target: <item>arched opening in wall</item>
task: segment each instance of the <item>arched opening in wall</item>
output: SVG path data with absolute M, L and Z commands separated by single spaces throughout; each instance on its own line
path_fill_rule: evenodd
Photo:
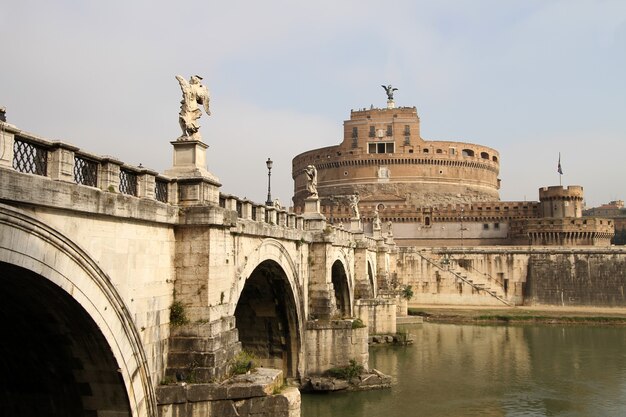
M 281 369 L 286 377 L 297 377 L 298 341 L 299 337 L 296 304 L 287 276 L 281 266 L 272 260 L 266 260 L 258 265 L 247 280 L 238 301 L 235 313 L 236 323 L 242 348 L 255 356 L 263 367 Z
M 469 149 L 463 149 L 462 152 L 462 156 L 467 157 L 473 157 L 475 155 L 473 150 Z
M 332 283 L 335 295 L 336 306 L 339 313 L 342 317 L 350 317 L 350 300 L 347 276 L 343 264 L 337 259 L 332 266 L 331 277 L 332 275 Z
M 373 269 L 371 264 L 368 260 L 367 265 L 367 270 L 368 280 L 370 287 L 370 292 L 369 296 L 372 298 L 376 297 L 375 296 L 375 282 L 374 278 Z
M 492 159 L 493 162 L 498 162 L 498 160 L 497 156 L 493 156 Z
M 117 363 L 109 346 L 97 325 L 79 303 L 66 292 L 47 279 L 31 271 L 8 263 L 0 262 L 0 315 L 3 321 L 3 334 L 0 346 L 0 407 L 7 416 L 42 416 L 65 417 L 93 415 L 131 416 L 131 409 L 124 382 Z
M 430 226 L 431 222 L 430 224 L 430 217 L 426 216 L 424 219 L 424 225 L 426 226 Z
M 489 154 L 486 152 L 481 152 L 481 154 L 480 154 L 482 159 L 487 159 L 488 161 L 489 157 Z

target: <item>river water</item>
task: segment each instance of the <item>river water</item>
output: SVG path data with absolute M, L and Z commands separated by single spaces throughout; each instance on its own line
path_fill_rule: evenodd
M 370 366 L 394 377 L 396 383 L 391 389 L 364 392 L 302 395 L 302 417 L 357 417 L 458 416 L 626 416 L 626 327 L 538 325 L 481 326 L 426 323 L 422 325 L 399 326 L 399 331 L 406 330 L 414 336 L 415 344 L 405 347 L 378 347 L 370 349 Z

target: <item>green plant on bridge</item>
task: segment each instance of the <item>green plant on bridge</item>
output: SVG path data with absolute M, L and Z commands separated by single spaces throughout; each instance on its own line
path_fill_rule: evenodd
M 325 372 L 325 375 L 340 379 L 349 380 L 353 378 L 358 377 L 364 371 L 364 367 L 357 363 L 356 359 L 350 359 L 349 365 L 342 367 L 336 367 L 332 368 Z
M 188 323 L 189 321 L 186 315 L 185 308 L 182 302 L 178 301 L 174 301 L 170 307 L 170 324 L 177 326 L 183 325 Z
M 355 329 L 367 327 L 362 320 L 363 319 L 357 318 L 352 321 L 352 329 Z
M 238 375 L 245 374 L 251 371 L 254 371 L 258 366 L 258 361 L 256 357 L 252 353 L 242 350 L 232 359 L 231 364 L 231 373 L 234 375 Z
M 410 301 L 414 294 L 414 293 L 411 285 L 406 285 L 401 291 L 401 297 L 407 300 L 408 301 L 409 299 Z

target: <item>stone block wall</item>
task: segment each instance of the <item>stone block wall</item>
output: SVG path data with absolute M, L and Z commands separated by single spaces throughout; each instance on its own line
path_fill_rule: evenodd
M 396 333 L 396 304 L 395 300 L 389 299 L 361 299 L 355 301 L 355 316 L 361 319 L 368 329 L 368 334 L 372 335 L 377 334 L 392 334 Z
M 626 254 L 570 253 L 557 253 L 555 254 L 534 254 L 530 256 L 528 271 L 528 279 L 525 297 L 526 303 L 537 305 L 586 306 L 622 307 L 626 306 L 626 298 L 624 292 L 626 285 Z
M 308 321 L 305 332 L 307 375 L 321 374 L 333 367 L 340 367 L 349 365 L 351 359 L 355 360 L 367 370 L 369 357 L 368 348 L 368 333 L 366 327 L 353 329 L 351 320 L 321 321 Z

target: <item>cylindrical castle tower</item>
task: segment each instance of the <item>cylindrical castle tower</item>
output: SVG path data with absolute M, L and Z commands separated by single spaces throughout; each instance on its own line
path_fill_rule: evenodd
M 304 168 L 308 165 L 315 165 L 318 173 L 317 189 L 323 205 L 325 197 L 344 196 L 358 193 L 362 199 L 378 195 L 393 195 L 405 200 L 409 204 L 422 207 L 479 201 L 499 201 L 499 153 L 494 149 L 475 144 L 449 141 L 427 141 L 420 137 L 420 120 L 415 107 L 388 107 L 384 109 L 373 108 L 351 111 L 350 120 L 344 121 L 344 136 L 342 144 L 313 150 L 300 154 L 293 159 L 292 174 L 294 181 L 294 205 L 297 210 L 303 207 L 307 192 Z
M 583 199 L 583 186 L 570 185 L 569 187 L 555 186 L 543 187 L 539 189 L 540 211 L 541 217 L 562 218 L 578 218 L 582 217 Z

